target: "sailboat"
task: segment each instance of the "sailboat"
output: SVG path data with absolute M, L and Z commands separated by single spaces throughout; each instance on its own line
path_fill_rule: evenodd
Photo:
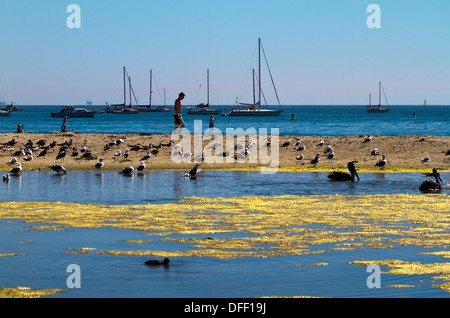
M 424 101 L 424 107 L 428 106 L 427 105 L 426 98 Z
M 128 108 L 126 105 L 126 69 L 124 65 L 123 70 L 124 99 L 122 104 L 112 104 L 111 107 L 106 107 L 105 111 L 106 113 L 121 114 L 137 114 L 140 112 L 139 111 L 131 106 L 131 92 L 132 94 L 131 78 L 132 77 L 128 76 L 130 97 L 130 103 Z
M 384 113 L 389 112 L 390 108 L 389 104 L 387 101 L 386 94 L 385 96 L 384 90 L 382 87 L 381 80 L 379 83 L 379 103 L 380 104 L 371 106 L 371 98 L 370 100 L 371 95 L 369 93 L 369 104 L 370 105 L 366 106 L 366 112 L 371 113 Z M 381 92 L 382 90 L 388 106 L 386 107 L 381 107 Z
M 220 114 L 222 110 L 220 109 L 215 109 L 209 108 L 209 68 L 207 71 L 207 104 L 201 103 L 195 106 L 196 107 L 191 107 L 187 109 L 187 114 L 190 115 L 216 115 Z
M 151 106 L 152 104 L 151 100 L 152 94 L 152 84 L 153 74 L 151 69 L 150 71 L 150 83 L 149 100 L 149 104 L 144 106 L 137 106 L 136 109 L 140 112 L 170 112 L 171 110 L 172 109 L 165 107 L 167 106 Z
M 223 114 L 226 116 L 279 116 L 283 110 L 282 110 L 275 87 L 273 80 L 271 75 L 272 82 L 279 105 L 279 109 L 274 109 L 264 108 L 266 109 L 261 108 L 262 89 L 261 86 L 261 50 L 262 46 L 260 37 L 258 40 L 258 97 L 259 99 L 256 103 L 255 98 L 255 91 L 254 94 L 254 99 L 253 103 L 238 103 L 237 107 L 233 108 L 227 113 Z M 264 49 L 263 52 L 265 57 Z M 267 58 L 266 63 L 267 65 Z M 269 71 L 270 74 L 270 68 Z M 253 77 L 254 80 L 254 74 Z

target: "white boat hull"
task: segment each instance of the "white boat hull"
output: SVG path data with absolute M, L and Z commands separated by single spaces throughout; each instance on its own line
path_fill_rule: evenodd
M 226 116 L 278 116 L 282 113 L 283 109 L 278 110 L 262 109 L 253 109 L 255 110 L 247 109 L 234 109 L 227 113 Z

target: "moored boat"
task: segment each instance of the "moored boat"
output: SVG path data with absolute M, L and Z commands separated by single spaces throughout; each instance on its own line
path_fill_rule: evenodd
M 220 109 L 214 109 L 209 107 L 209 68 L 207 71 L 207 104 L 201 103 L 193 107 L 189 107 L 187 110 L 187 114 L 190 115 L 217 115 L 221 113 L 223 111 Z
M 390 108 L 390 107 L 383 89 L 383 93 L 386 100 L 387 106 L 388 107 L 382 107 L 381 104 L 381 97 L 382 85 L 380 80 L 379 85 L 379 104 L 377 105 L 371 105 L 371 96 L 369 93 L 369 104 L 370 105 L 366 106 L 366 112 L 369 113 L 384 113 L 389 112 Z
M 92 118 L 97 114 L 98 110 L 88 110 L 85 108 L 76 108 L 72 105 L 63 105 L 63 109 L 61 111 L 57 112 L 51 112 L 51 117 L 60 118 L 68 117 L 69 118 Z

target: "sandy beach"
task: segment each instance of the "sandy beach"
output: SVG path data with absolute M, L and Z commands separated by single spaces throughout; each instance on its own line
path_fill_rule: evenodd
M 206 151 L 206 158 L 201 165 L 204 170 L 237 169 L 258 169 L 262 166 L 278 166 L 280 171 L 329 171 L 337 169 L 345 169 L 348 162 L 353 161 L 360 172 L 370 172 L 381 171 L 392 172 L 429 171 L 433 168 L 443 171 L 450 170 L 450 156 L 445 156 L 450 147 L 450 136 L 424 136 L 420 135 L 398 136 L 384 136 L 374 135 L 369 142 L 364 142 L 366 135 L 339 136 L 278 136 L 278 146 L 272 135 L 272 144 L 265 150 L 266 138 L 270 140 L 270 136 L 257 140 L 256 136 L 240 136 L 243 140 L 232 140 L 232 148 L 227 148 L 227 141 L 225 135 L 221 141 L 217 136 L 195 135 L 171 141 L 172 136 L 168 134 L 119 134 L 115 135 L 98 133 L 84 134 L 73 132 L 60 133 L 55 132 L 50 134 L 28 133 L 9 133 L 1 135 L 0 169 L 6 171 L 17 165 L 8 163 L 14 156 L 22 165 L 23 170 L 37 170 L 48 171 L 50 165 L 57 164 L 63 165 L 68 171 L 95 171 L 93 166 L 100 158 L 104 159 L 104 171 L 120 171 L 127 166 L 137 166 L 148 151 L 153 151 L 151 158 L 145 161 L 147 166 L 146 170 L 183 170 L 192 168 L 194 164 L 194 156 Z M 186 161 L 176 162 L 180 156 L 172 157 L 172 147 L 182 141 L 189 145 L 189 137 L 191 146 L 191 155 Z M 234 150 L 234 146 L 240 143 L 248 144 L 251 140 L 255 140 L 254 152 L 239 163 L 233 157 L 242 150 Z M 32 161 L 26 161 L 24 155 L 13 154 L 32 141 Z M 333 159 L 328 159 L 323 149 L 330 144 L 336 153 Z M 64 144 L 68 144 L 67 153 L 64 159 L 55 159 Z M 387 163 L 385 167 L 374 166 L 376 162 L 382 159 L 382 154 L 386 154 Z M 82 158 L 83 153 L 79 151 L 84 143 L 90 152 L 89 156 Z M 123 154 L 128 148 L 130 153 L 128 159 L 114 154 L 120 150 Z M 296 150 L 293 144 L 297 140 L 306 148 L 302 151 Z M 319 163 L 315 165 L 310 163 L 317 153 L 321 154 Z M 266 153 L 272 160 L 262 162 L 260 153 Z M 108 143 L 121 139 L 123 144 L 107 147 Z M 379 148 L 379 154 L 372 158 L 371 153 L 374 148 Z M 37 157 L 46 147 L 48 148 L 45 157 Z M 38 140 L 46 140 L 45 146 L 37 146 Z M 421 158 L 430 156 L 430 161 L 424 163 Z M 287 140 L 291 141 L 290 146 L 281 146 Z M 304 159 L 299 160 L 295 157 L 303 153 Z M 323 145 L 317 145 L 323 139 Z M 73 154 L 76 149 L 78 154 Z M 53 143 L 54 147 L 48 147 Z M 214 143 L 217 147 L 213 148 Z

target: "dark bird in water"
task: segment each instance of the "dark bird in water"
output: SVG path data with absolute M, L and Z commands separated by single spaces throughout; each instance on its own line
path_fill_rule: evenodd
M 354 182 L 356 177 L 359 181 L 360 179 L 357 173 L 353 162 L 349 162 L 347 166 L 349 171 L 350 171 L 350 174 L 344 172 L 338 171 L 331 172 L 331 173 L 326 176 L 332 181 L 350 181 Z
M 98 162 L 93 165 L 93 169 L 94 167 L 97 171 L 101 171 L 101 170 L 104 166 L 104 159 L 102 158 L 100 158 Z
M 67 170 L 61 165 L 51 165 L 53 166 L 49 166 L 49 168 L 57 173 L 67 173 Z
M 443 183 L 442 179 L 440 178 L 440 174 L 438 173 L 436 168 L 433 168 L 432 173 L 435 178 L 436 181 L 428 180 L 423 181 L 420 186 L 419 189 L 420 191 L 425 192 L 435 192 L 440 191 L 442 187 L 441 184 L 442 183 Z
M 166 257 L 163 261 L 159 260 L 149 260 L 145 262 L 145 264 L 150 266 L 159 265 L 163 265 L 165 266 L 169 264 L 170 260 L 167 258 Z
M 201 170 L 202 169 L 198 169 L 199 165 L 200 164 L 196 164 L 194 168 L 190 170 L 190 172 L 185 174 L 185 176 L 187 176 L 191 178 L 196 178 Z

